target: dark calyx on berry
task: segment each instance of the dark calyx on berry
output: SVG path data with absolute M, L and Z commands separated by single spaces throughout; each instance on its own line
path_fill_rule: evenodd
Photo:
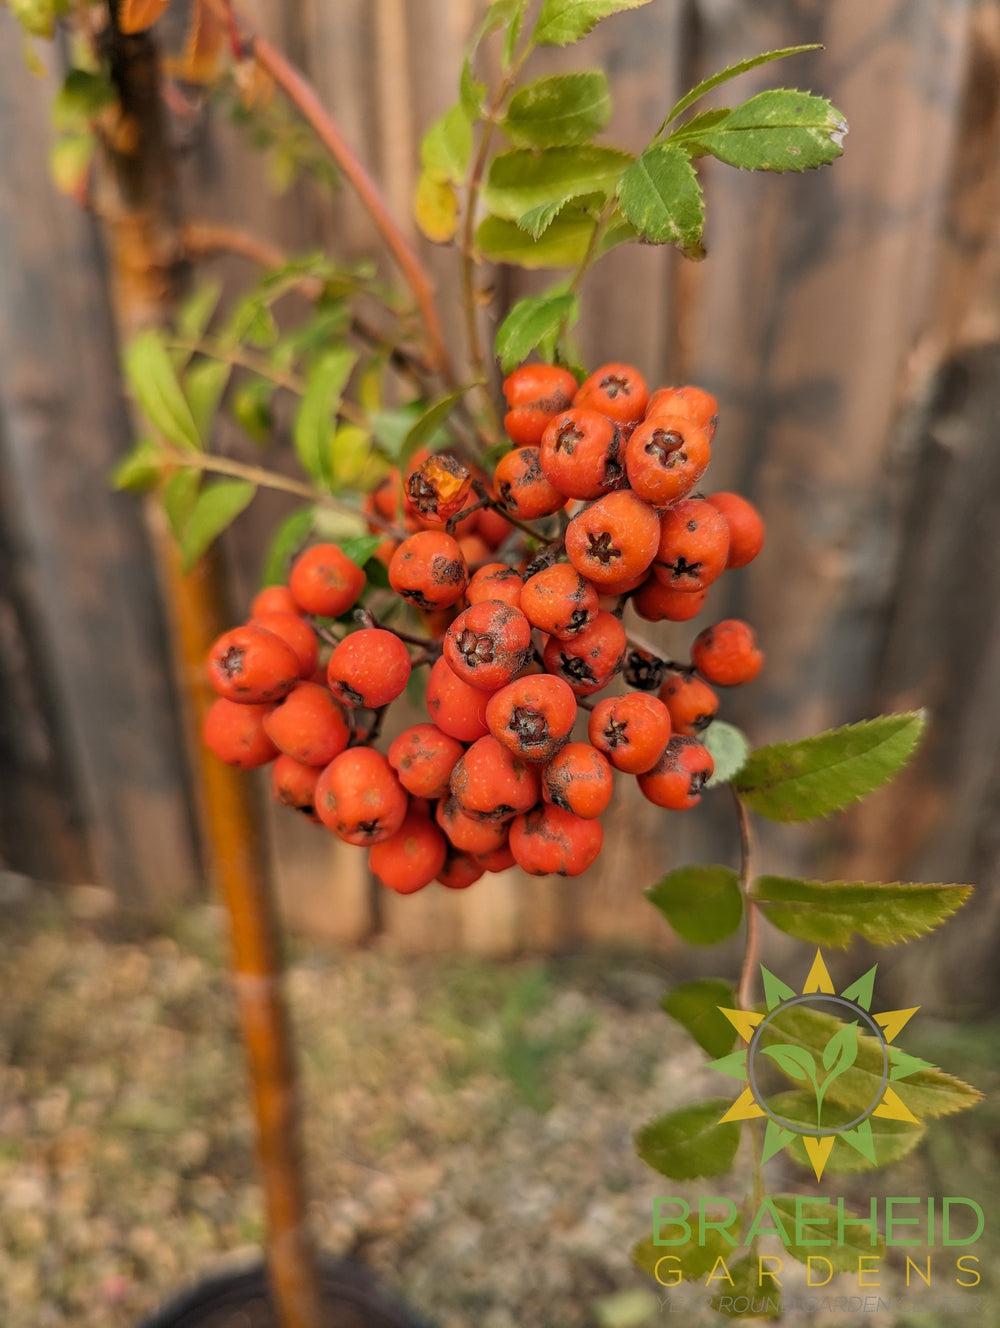
M 508 726 L 511 731 L 516 734 L 519 740 L 525 747 L 546 745 L 549 740 L 549 730 L 547 718 L 536 710 L 523 706 L 515 706 L 512 711 Z
M 662 685 L 667 669 L 666 661 L 646 651 L 635 649 L 628 653 L 624 667 L 624 677 L 628 685 L 642 691 L 655 691 Z
M 231 646 L 220 659 L 220 667 L 227 677 L 231 679 L 237 678 L 242 674 L 245 651 L 242 647 Z
M 678 453 L 683 446 L 683 436 L 675 431 L 656 429 L 645 446 L 644 451 L 648 454 L 655 457 L 660 464 L 666 467 L 672 467 L 675 461 L 683 458 L 683 452 L 679 458 Z
M 587 532 L 588 545 L 587 552 L 588 556 L 593 558 L 606 566 L 610 565 L 613 559 L 621 557 L 621 548 L 613 544 L 611 531 L 604 531 L 598 534 Z
M 470 668 L 475 668 L 477 664 L 494 662 L 496 655 L 494 638 L 488 634 L 478 635 L 469 629 L 465 629 L 460 634 L 456 643 L 459 651 Z

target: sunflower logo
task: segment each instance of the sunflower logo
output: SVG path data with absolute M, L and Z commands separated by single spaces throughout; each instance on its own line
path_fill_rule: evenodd
M 877 965 L 838 994 L 819 949 L 798 994 L 761 964 L 766 1010 L 762 1012 L 718 1007 L 747 1046 L 711 1063 L 711 1068 L 743 1081 L 747 1086 L 719 1122 L 767 1119 L 762 1159 L 764 1163 L 799 1138 L 819 1181 L 835 1146 L 842 1142 L 876 1164 L 873 1117 L 919 1125 L 919 1121 L 895 1090 L 895 1084 L 933 1065 L 894 1046 L 895 1040 L 920 1007 L 871 1013 Z M 777 1071 L 797 1085 L 793 1092 L 775 1090 L 772 1085 Z

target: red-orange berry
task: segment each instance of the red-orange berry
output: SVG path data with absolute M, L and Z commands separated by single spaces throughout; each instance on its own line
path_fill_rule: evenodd
M 443 532 L 423 531 L 410 536 L 401 543 L 391 558 L 388 573 L 391 586 L 404 600 L 423 609 L 430 610 L 447 607 L 457 602 L 464 593 L 468 578 L 467 568 L 458 543 L 453 537 Z
M 289 581 L 289 588 L 300 611 L 324 617 L 338 617 L 357 602 L 365 586 L 365 573 L 336 544 L 325 543 L 312 546 L 300 555 L 292 565 Z
M 614 423 L 597 410 L 576 407 L 553 416 L 546 428 L 540 445 L 540 464 L 546 478 L 556 491 L 568 497 L 583 499 L 595 498 L 621 485 L 625 478 L 621 435 Z
M 451 795 L 463 812 L 478 819 L 505 821 L 535 805 L 540 796 L 539 773 L 489 734 L 478 740 L 461 757 L 452 771 L 450 783 Z
M 464 751 L 461 742 L 445 733 L 434 724 L 422 723 L 408 728 L 391 743 L 388 752 L 388 760 L 404 788 L 413 796 L 434 799 L 447 795 L 452 769 Z
M 662 584 L 654 574 L 645 581 L 632 597 L 632 603 L 638 615 L 648 621 L 686 621 L 696 616 L 703 608 L 707 595 L 707 591 L 684 591 Z
M 364 628 L 345 637 L 332 651 L 327 671 L 328 682 L 333 695 L 350 706 L 376 709 L 388 704 L 404 691 L 411 672 L 411 663 L 405 644 L 392 632 L 379 628 Z
M 251 619 L 269 613 L 285 613 L 298 614 L 300 610 L 289 588 L 284 585 L 272 585 L 264 588 L 255 596 L 251 603 Z
M 388 838 L 402 826 L 409 799 L 384 756 L 370 747 L 355 747 L 341 753 L 323 771 L 317 784 L 315 808 L 320 820 L 343 841 L 359 846 L 369 846 Z
M 573 877 L 582 873 L 597 859 L 603 843 L 603 831 L 599 820 L 582 818 L 557 806 L 546 803 L 515 819 L 510 829 L 510 847 L 517 863 L 527 873 L 540 876 L 554 874 Z
M 508 408 L 504 423 L 508 437 L 518 446 L 538 444 L 546 425 L 553 415 L 569 406 L 577 390 L 577 381 L 570 371 L 552 365 L 526 364 L 516 369 L 504 380 L 503 389 Z
M 508 538 L 513 529 L 509 521 L 498 511 L 490 506 L 480 510 L 476 515 L 476 531 L 486 543 L 492 551 L 496 549 Z
M 674 810 L 687 810 L 701 801 L 701 789 L 714 772 L 714 761 L 707 749 L 693 738 L 684 736 L 674 736 L 668 743 L 656 765 L 648 772 L 638 776 L 638 784 L 644 796 L 658 806 Z
M 318 821 L 315 812 L 315 791 L 321 771 L 318 767 L 304 764 L 287 755 L 281 754 L 272 766 L 272 790 L 275 801 L 299 811 L 309 818 Z
M 542 776 L 542 792 L 545 801 L 585 819 L 591 819 L 601 815 L 606 809 L 613 793 L 613 774 L 607 759 L 589 743 L 571 742 L 561 749 L 544 768 Z
M 411 808 L 397 832 L 371 847 L 368 858 L 369 868 L 384 886 L 401 894 L 409 894 L 418 891 L 435 879 L 444 866 L 447 853 L 447 845 L 444 837 L 427 815 Z
M 296 613 L 278 612 L 265 612 L 254 616 L 250 621 L 250 625 L 262 628 L 278 636 L 288 644 L 297 656 L 300 668 L 300 678 L 310 678 L 316 670 L 318 659 L 318 638 L 313 628 Z
M 597 368 L 581 385 L 574 399 L 574 405 L 591 408 L 621 423 L 629 423 L 641 419 L 646 408 L 649 396 L 648 387 L 645 380 L 637 368 L 628 364 L 612 362 Z
M 380 517 L 385 521 L 397 523 L 402 519 L 404 505 L 403 480 L 398 468 L 393 468 L 364 499 L 364 510 Z
M 710 442 L 714 437 L 718 422 L 718 400 L 710 393 L 691 384 L 679 387 L 667 387 L 659 389 L 651 395 L 646 408 L 646 419 L 652 419 L 658 415 L 683 415 L 705 430 Z
M 602 583 L 600 587 L 599 603 L 610 612 L 616 598 L 630 594 L 647 580 L 648 569 L 634 575 Z
M 542 470 L 539 447 L 529 445 L 509 451 L 498 463 L 494 475 L 494 481 L 499 502 L 514 516 L 528 521 L 551 515 L 565 504 L 564 494 L 552 484 Z
M 428 713 L 436 725 L 446 734 L 462 742 L 472 742 L 489 732 L 486 721 L 487 694 L 471 686 L 454 673 L 445 659 L 440 657 L 432 667 L 427 686 L 425 702 Z
M 649 770 L 655 765 L 671 736 L 671 718 L 663 702 L 652 696 L 638 692 L 632 692 L 623 696 L 607 698 L 599 702 L 591 713 L 588 726 L 588 735 L 592 744 L 607 757 L 616 768 L 626 773 L 639 774 Z
M 485 711 L 490 733 L 514 754 L 533 762 L 548 761 L 566 741 L 572 729 L 577 711 L 576 699 L 567 683 L 548 674 L 533 674 L 516 680 L 490 697 Z
M 557 563 L 531 576 L 523 585 L 520 608 L 534 628 L 553 636 L 563 638 L 575 636 L 592 622 L 599 607 L 597 590 L 570 563 Z
M 755 632 L 746 622 L 736 619 L 726 619 L 702 631 L 692 646 L 691 659 L 696 669 L 708 682 L 720 686 L 737 686 L 751 681 L 759 674 L 764 662 L 764 654 L 758 649 Z
M 342 710 L 326 688 L 313 682 L 301 682 L 275 707 L 265 721 L 265 728 L 270 738 L 282 752 L 304 765 L 325 766 L 348 747 L 350 730 Z
M 443 798 L 437 804 L 435 813 L 436 821 L 452 846 L 461 851 L 477 855 L 484 855 L 492 852 L 503 846 L 507 840 L 507 823 L 478 817 L 465 812 L 454 798 Z
M 263 703 L 277 700 L 288 693 L 300 677 L 299 660 L 292 648 L 281 638 L 262 628 L 247 625 L 233 629 L 219 637 L 210 649 L 207 665 L 209 680 L 217 694 L 235 702 Z
M 703 499 L 683 499 L 663 513 L 654 565 L 655 576 L 666 586 L 683 591 L 699 591 L 707 589 L 725 570 L 729 547 L 729 529 L 723 514 Z
M 639 424 L 629 438 L 625 452 L 626 470 L 631 487 L 641 498 L 656 506 L 665 506 L 688 494 L 706 471 L 711 458 L 711 446 L 706 432 L 684 416 L 660 415 Z
M 444 658 L 455 674 L 470 685 L 486 692 L 495 691 L 510 682 L 523 668 L 531 652 L 531 626 L 522 611 L 500 601 L 492 600 L 472 605 L 457 617 L 448 630 L 444 642 Z
M 425 458 L 417 468 L 411 471 L 406 480 L 406 494 L 411 506 L 427 525 L 443 525 L 467 506 L 472 486 L 472 478 L 468 465 L 450 454 L 431 454 Z
M 486 869 L 479 860 L 471 855 L 449 849 L 445 864 L 437 876 L 437 881 L 446 888 L 456 890 L 467 889 L 482 877 Z
M 514 568 L 500 562 L 491 562 L 482 567 L 471 577 L 466 593 L 466 597 L 470 605 L 487 600 L 497 600 L 519 609 L 523 582 L 521 574 Z
M 652 562 L 660 539 L 660 522 L 654 509 L 630 492 L 626 490 L 607 495 L 593 503 L 570 521 L 565 538 L 567 556 L 579 573 L 597 585 L 620 582 L 645 572 Z
M 761 551 L 765 540 L 765 529 L 763 520 L 759 512 L 748 500 L 737 494 L 729 492 L 721 492 L 710 495 L 706 500 L 719 510 L 725 518 L 729 528 L 730 540 L 727 564 L 728 568 L 741 568 L 753 561 Z
M 492 552 L 491 548 L 479 534 L 474 532 L 469 534 L 461 535 L 458 540 L 460 550 L 468 568 L 477 567 L 488 560 Z
M 626 635 L 621 623 L 611 613 L 601 610 L 587 627 L 574 638 L 562 640 L 550 637 L 542 653 L 547 671 L 565 681 L 578 696 L 585 696 L 600 690 L 609 683 L 622 666 L 627 647 Z
M 684 736 L 695 736 L 707 728 L 718 712 L 719 702 L 717 694 L 700 678 L 693 673 L 669 671 L 658 694 L 669 710 L 674 732 Z
M 489 854 L 479 855 L 477 860 L 485 872 L 496 873 L 508 870 L 517 864 L 510 847 L 509 841 Z
M 279 752 L 268 736 L 263 723 L 272 708 L 267 704 L 239 704 L 220 697 L 215 700 L 207 711 L 203 724 L 203 741 L 212 753 L 221 760 L 240 769 L 250 770 L 274 760 Z

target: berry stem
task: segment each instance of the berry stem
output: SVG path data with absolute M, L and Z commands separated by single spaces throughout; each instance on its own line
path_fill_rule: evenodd
M 628 644 L 635 649 L 662 661 L 668 670 L 689 675 L 695 672 L 692 666 L 662 656 L 659 649 L 646 641 L 631 630 L 627 634 Z
M 367 607 L 355 611 L 355 618 L 364 627 L 390 631 L 405 643 L 426 648 L 433 648 L 436 644 L 431 638 L 407 632 L 392 625 L 383 623 Z

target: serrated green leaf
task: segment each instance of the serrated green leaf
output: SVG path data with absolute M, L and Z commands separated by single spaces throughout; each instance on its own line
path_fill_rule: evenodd
M 256 493 L 256 486 L 248 481 L 232 479 L 220 479 L 204 486 L 187 520 L 181 541 L 182 564 L 185 571 L 190 571 L 214 541 L 252 501 Z
M 196 503 L 203 478 L 202 472 L 194 469 L 176 471 L 163 487 L 162 499 L 166 516 L 172 532 L 176 540 L 181 541 Z
M 743 906 L 737 875 L 729 867 L 695 865 L 674 870 L 646 892 L 646 897 L 660 911 L 677 934 L 692 944 L 714 944 L 726 938 L 738 929 L 742 918 Z
M 731 108 L 722 107 L 701 112 L 693 116 L 669 135 L 668 142 L 687 150 L 692 142 L 697 148 L 697 139 L 699 135 L 722 124 L 731 115 Z
M 925 935 L 951 917 L 973 893 L 970 885 L 928 883 L 824 882 L 764 876 L 754 882 L 751 892 L 771 924 L 796 939 L 831 947 L 846 947 L 857 937 L 875 945 L 894 945 Z
M 771 819 L 783 821 L 806 820 L 825 816 L 865 797 L 896 774 L 904 766 L 919 742 L 925 723 L 924 711 L 916 711 L 884 716 L 832 730 L 797 742 L 772 745 L 753 751 L 734 783 L 752 810 Z
M 878 1233 L 875 1243 L 872 1243 L 867 1227 L 852 1224 L 850 1220 L 854 1215 L 848 1213 L 842 1241 L 823 1246 L 795 1244 L 794 1236 L 796 1229 L 796 1213 L 799 1208 L 807 1222 L 811 1213 L 819 1216 L 825 1201 L 811 1196 L 798 1196 L 790 1194 L 769 1195 L 769 1201 L 782 1220 L 788 1239 L 782 1241 L 784 1248 L 791 1257 L 805 1264 L 809 1256 L 828 1259 L 835 1272 L 856 1272 L 858 1256 L 883 1255 L 885 1251 L 884 1238 Z M 818 1213 L 808 1207 L 812 1202 L 822 1205 Z
M 622 175 L 618 189 L 619 201 L 623 212 L 641 237 L 651 242 L 675 244 L 692 257 L 701 255 L 705 213 L 702 192 L 697 176 L 686 153 L 670 143 L 658 143 L 647 149 Z
M 584 37 L 601 21 L 615 14 L 644 6 L 650 0 L 544 0 L 533 34 L 533 40 L 540 45 L 566 46 Z
M 706 783 L 705 788 L 715 788 L 731 782 L 743 767 L 750 752 L 750 744 L 744 733 L 735 726 L 724 721 L 714 720 L 700 736 L 700 741 L 712 755 L 715 765 L 713 775 Z
M 493 159 L 483 191 L 483 201 L 492 214 L 510 220 L 519 220 L 526 212 L 567 202 L 585 195 L 596 195 L 602 198 L 613 194 L 621 174 L 633 159 L 629 153 L 608 147 L 586 144 L 550 148 L 542 150 L 518 149 L 500 154 Z
M 469 163 L 472 147 L 472 125 L 464 107 L 460 103 L 448 109 L 427 131 L 421 140 L 420 155 L 423 170 L 438 179 L 457 185 L 463 182 Z
M 190 365 L 184 376 L 184 391 L 200 436 L 204 438 L 209 438 L 216 412 L 232 372 L 232 366 L 225 361 L 202 358 Z
M 611 111 L 611 99 L 606 75 L 600 69 L 545 77 L 523 87 L 511 99 L 501 127 L 515 145 L 525 147 L 544 147 L 585 143 L 607 126 Z
M 731 1248 L 718 1231 L 708 1228 L 701 1243 L 693 1239 L 685 1244 L 668 1246 L 654 1243 L 651 1237 L 638 1243 L 632 1250 L 632 1258 L 638 1267 L 662 1284 L 673 1277 L 673 1270 L 679 1268 L 685 1280 L 694 1281 L 704 1277 L 714 1265 L 718 1257 L 725 1255 Z M 662 1270 L 657 1278 L 657 1265 Z
M 314 527 L 315 513 L 311 506 L 294 511 L 282 521 L 273 535 L 266 552 L 261 579 L 262 586 L 284 584 L 287 580 L 291 562 L 307 543 Z
M 578 314 L 578 299 L 574 293 L 564 292 L 556 294 L 524 297 L 515 304 L 498 328 L 495 341 L 495 351 L 503 372 L 508 373 L 525 359 L 548 334 L 576 321 Z
M 116 491 L 142 492 L 153 489 L 161 478 L 163 461 L 162 450 L 154 441 L 144 439 L 136 442 L 130 451 L 113 469 L 111 475 L 111 485 Z
M 721 1278 L 719 1282 L 713 1282 L 714 1293 L 709 1300 L 710 1307 L 718 1313 L 741 1320 L 748 1318 L 747 1309 L 752 1305 L 753 1309 L 752 1322 L 781 1319 L 782 1313 L 781 1290 L 766 1279 L 764 1288 L 760 1284 L 758 1261 L 755 1254 L 727 1264 L 730 1279 Z
M 731 984 L 722 979 L 702 978 L 680 983 L 664 996 L 662 1003 L 663 1010 L 680 1023 L 706 1053 L 715 1058 L 721 1058 L 732 1049 L 736 1035 L 735 1029 L 721 1013 L 719 1007 L 734 1008 L 736 1003 L 735 993 Z
M 918 1146 L 926 1133 L 926 1127 L 872 1116 L 867 1123 L 871 1126 L 874 1163 L 853 1148 L 838 1146 L 833 1149 L 826 1164 L 826 1172 L 840 1174 L 854 1174 L 891 1164 L 904 1158 Z M 794 1090 L 768 1096 L 768 1105 L 778 1116 L 815 1129 L 816 1109 L 815 1096 Z M 823 1114 L 825 1126 L 833 1129 L 850 1121 L 856 1114 L 855 1110 L 829 1100 L 824 1106 Z M 799 1135 L 786 1148 L 797 1164 L 810 1171 L 812 1166 Z
M 259 349 L 268 349 L 275 346 L 279 339 L 279 330 L 266 293 L 256 289 L 236 305 L 219 335 L 221 345 L 243 343 Z
M 792 56 L 816 50 L 822 49 L 820 44 L 814 43 L 772 50 L 744 59 L 729 66 L 700 82 L 676 102 L 671 108 L 661 126 L 660 133 L 670 123 L 705 95 L 719 86 L 759 66 Z
M 447 244 L 455 235 L 458 224 L 458 198 L 454 187 L 449 181 L 441 179 L 424 169 L 418 178 L 413 203 L 415 219 L 422 233 L 434 243 Z
M 399 455 L 399 463 L 404 465 L 418 448 L 429 441 L 451 414 L 469 390 L 467 385 L 439 398 L 424 410 L 408 430 Z
M 307 474 L 317 482 L 327 486 L 330 482 L 330 446 L 335 426 L 335 417 L 343 391 L 357 358 L 353 351 L 345 347 L 338 347 L 330 350 L 319 357 L 311 368 L 293 427 L 293 439 L 297 455 Z
M 735 1123 L 720 1124 L 719 1120 L 730 1104 L 723 1099 L 711 1099 L 659 1117 L 642 1128 L 636 1135 L 636 1150 L 640 1158 L 655 1170 L 672 1179 L 687 1180 L 724 1174 L 731 1167 L 739 1145 L 740 1127 Z
M 487 217 L 481 222 L 476 235 L 477 247 L 483 256 L 491 261 L 511 264 L 531 270 L 541 268 L 569 268 L 578 266 L 589 249 L 596 223 L 594 218 L 567 207 L 536 241 L 513 222 L 494 217 Z M 601 253 L 629 236 L 618 229 L 606 237 L 599 247 Z
M 460 103 L 469 121 L 474 121 L 481 113 L 487 89 L 486 84 L 475 77 L 471 56 L 466 56 L 462 64 L 459 89 Z
M 382 537 L 377 535 L 364 535 L 355 537 L 344 537 L 336 541 L 339 546 L 346 556 L 359 567 L 363 567 L 371 558 L 382 541 Z
M 269 442 L 274 423 L 271 407 L 275 386 L 270 380 L 255 377 L 246 379 L 239 383 L 231 397 L 231 409 L 233 417 L 255 443 L 262 444 Z
M 710 154 L 728 164 L 742 169 L 781 172 L 807 170 L 830 163 L 842 154 L 844 137 L 848 127 L 843 115 L 825 99 L 800 91 L 788 89 L 771 89 L 734 108 L 726 118 L 714 127 L 705 129 L 696 136 L 685 133 L 685 143 L 691 149 Z
M 157 432 L 176 447 L 189 450 L 201 450 L 201 441 L 197 427 L 179 382 L 162 336 L 155 330 L 145 330 L 134 337 L 125 348 L 123 356 L 125 374 L 134 395 L 145 417 Z
M 513 63 L 527 5 L 527 0 L 513 0 L 510 9 L 510 14 L 506 24 L 501 52 L 501 69 L 506 73 Z
M 205 333 L 218 306 L 222 290 L 221 283 L 210 279 L 199 283 L 182 302 L 178 309 L 174 325 L 179 336 L 185 340 L 198 341 Z
M 516 219 L 516 224 L 518 228 L 530 235 L 534 240 L 538 240 L 552 224 L 571 200 L 565 199 L 557 202 L 533 208 Z

